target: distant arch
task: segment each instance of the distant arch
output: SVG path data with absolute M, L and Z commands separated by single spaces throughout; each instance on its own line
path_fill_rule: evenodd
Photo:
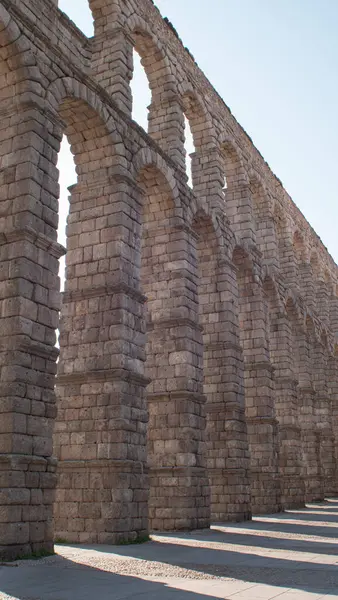
M 248 180 L 241 155 L 235 144 L 228 135 L 221 135 L 218 141 L 224 161 L 225 177 L 225 186 L 228 190 L 240 183 L 243 184 L 247 184 Z
M 320 269 L 318 256 L 316 252 L 312 252 L 310 259 L 310 263 L 313 275 L 316 278 L 314 279 L 319 279 Z
M 59 121 L 59 136 L 60 144 L 63 133 L 67 136 L 75 162 L 78 179 L 78 184 L 87 180 L 90 174 L 92 179 L 97 181 L 114 175 L 117 169 L 121 172 L 121 162 L 119 158 L 122 153 L 125 159 L 125 149 L 121 135 L 117 131 L 116 122 L 113 116 L 104 106 L 102 102 L 95 92 L 73 78 L 62 78 L 53 83 L 46 92 L 46 100 Z
M 277 261 L 277 238 L 274 223 L 272 216 L 271 204 L 271 200 L 266 188 L 259 174 L 255 171 L 251 170 L 248 175 L 252 201 L 252 228 L 257 246 L 262 253 L 265 260 L 271 260 Z
M 202 100 L 190 85 L 184 85 L 179 87 L 179 92 L 184 113 L 189 122 L 196 151 L 200 151 L 204 148 L 206 150 L 207 144 L 214 143 L 216 135 L 210 118 L 207 112 Z
M 142 171 L 146 180 L 146 173 L 158 173 L 157 178 L 158 181 L 166 182 L 166 185 L 170 191 L 175 208 L 179 211 L 183 208 L 182 207 L 180 196 L 175 177 L 173 172 L 161 156 L 153 150 L 149 148 L 141 148 L 135 155 L 132 162 L 132 174 L 135 180 L 139 182 L 140 174 Z M 182 213 L 177 213 L 181 215 L 182 217 Z
M 112 137 L 112 141 L 117 144 L 123 144 L 123 137 L 117 131 L 115 119 L 105 106 L 95 91 L 89 88 L 84 84 L 73 78 L 69 77 L 65 77 L 54 81 L 45 92 L 46 101 L 55 113 L 59 113 L 60 107 L 64 102 L 64 108 L 61 109 L 63 121 L 67 120 L 66 108 L 65 104 L 66 100 L 81 101 L 89 107 L 92 111 L 98 115 L 101 125 L 104 124 L 105 129 Z
M 164 98 L 170 98 L 176 91 L 176 87 L 172 72 L 171 65 L 164 49 L 159 41 L 154 37 L 149 25 L 142 20 L 139 16 L 135 15 L 126 21 L 126 27 L 133 42 L 134 48 L 141 58 L 141 63 L 144 68 L 148 80 L 152 95 L 152 103 L 156 104 L 163 103 Z
M 295 254 L 295 257 L 298 265 L 305 262 L 306 258 L 305 242 L 303 237 L 299 230 L 298 229 L 294 232 L 293 237 L 293 246 Z

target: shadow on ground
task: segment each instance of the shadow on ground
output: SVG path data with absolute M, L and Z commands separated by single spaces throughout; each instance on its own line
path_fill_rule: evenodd
M 149 581 L 136 577 L 120 575 L 74 562 L 58 556 L 57 562 L 51 563 L 55 559 L 50 559 L 43 563 L 41 561 L 35 565 L 21 563 L 17 568 L 0 567 L 0 599 L 4 598 L 3 593 L 17 600 L 128 600 L 132 598 L 143 600 L 219 600 L 219 597 L 181 590 L 164 583 Z M 112 553 L 117 548 L 111 547 Z
M 333 543 L 332 538 L 337 537 L 338 530 L 330 513 L 330 519 L 326 519 L 326 511 L 333 509 L 338 513 L 338 501 L 310 507 L 299 512 L 293 511 L 279 515 L 264 516 L 247 523 L 217 525 L 213 529 L 188 533 L 155 536 L 154 541 L 138 546 L 72 546 L 58 547 L 61 556 L 35 562 L 21 562 L 14 568 L 0 567 L 0 591 L 16 600 L 109 600 L 125 600 L 135 598 L 141 600 L 214 600 L 227 597 L 231 585 L 244 583 L 250 599 L 250 586 L 261 585 L 274 586 L 276 595 L 283 597 L 285 589 L 315 593 L 317 598 L 322 595 L 338 597 L 338 543 Z M 299 514 L 310 521 L 315 521 L 313 511 L 323 511 L 322 525 L 285 522 L 294 519 L 299 521 Z M 186 591 L 179 588 L 183 579 L 193 581 L 194 591 Z M 124 568 L 129 560 L 129 572 Z

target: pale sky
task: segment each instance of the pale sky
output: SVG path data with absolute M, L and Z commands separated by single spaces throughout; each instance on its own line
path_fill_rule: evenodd
M 337 262 L 338 263 L 337 200 L 338 122 L 337 116 L 338 98 L 338 0 L 207 0 L 156 0 L 163 16 L 168 17 L 204 72 L 253 141 Z M 150 95 L 143 69 L 138 64 L 133 82 L 134 118 L 144 127 L 146 120 L 146 107 L 149 103 Z M 92 20 L 87 0 L 59 0 L 59 5 L 87 35 L 92 35 Z M 67 210 L 66 187 L 76 182 L 76 174 L 70 164 L 68 152 L 65 147 L 59 160 L 61 189 L 60 214 L 60 242 L 65 243 L 61 232 Z

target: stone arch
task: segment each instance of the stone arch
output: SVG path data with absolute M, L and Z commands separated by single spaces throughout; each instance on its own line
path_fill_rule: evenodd
M 196 293 L 196 275 L 191 252 L 191 236 L 180 217 L 178 205 L 179 199 L 172 175 L 155 153 L 140 151 L 133 161 L 134 176 L 139 191 L 139 202 L 143 207 L 141 214 L 142 229 L 141 278 L 141 290 L 146 299 L 144 316 L 146 327 L 145 373 L 149 381 L 146 396 L 149 417 L 148 432 L 148 452 L 150 475 L 150 489 L 149 516 L 152 529 L 190 528 L 196 522 L 207 524 L 209 519 L 208 506 L 209 500 L 208 483 L 202 459 L 205 423 L 203 413 L 200 419 L 190 419 L 186 412 L 202 411 L 202 366 L 199 359 L 202 355 L 202 342 L 201 331 L 198 321 Z M 197 493 L 203 500 L 199 506 L 192 502 L 188 510 L 182 511 L 187 498 Z M 193 475 L 192 483 L 188 486 L 186 469 Z M 170 482 L 171 477 L 175 481 L 179 480 L 179 489 Z M 185 399 L 192 403 L 185 408 Z M 199 475 L 193 473 L 198 467 Z
M 302 322 L 302 318 L 300 309 L 297 297 L 293 290 L 289 288 L 287 291 L 284 302 L 285 310 L 288 315 L 296 322 L 299 324 Z
M 302 453 L 300 411 L 300 384 L 302 385 L 305 366 L 308 358 L 304 353 L 304 320 L 294 293 L 289 290 L 285 299 L 285 306 L 286 318 L 283 344 L 285 349 L 284 360 L 284 372 L 289 374 L 279 378 L 277 407 L 277 416 L 280 422 L 281 454 L 281 468 L 283 475 L 282 501 L 285 508 L 303 506 L 305 495 L 305 488 L 302 469 Z
M 261 179 L 260 175 L 255 170 L 250 170 L 248 175 L 252 201 L 252 228 L 258 248 L 262 252 L 264 260 L 268 263 L 277 267 L 278 263 L 278 252 L 276 234 L 274 222 L 272 214 L 271 200 L 266 188 Z
M 318 255 L 316 251 L 313 251 L 311 254 L 310 259 L 310 263 L 312 270 L 313 275 L 315 278 L 319 278 L 320 269 Z
M 304 314 L 304 325 L 307 333 L 311 334 L 312 335 L 317 336 L 317 328 L 315 323 L 315 319 L 313 313 L 308 308 Z
M 196 152 L 203 152 L 208 147 L 208 151 L 210 151 L 210 144 L 215 144 L 216 138 L 216 134 L 210 118 L 202 100 L 194 89 L 192 85 L 188 84 L 182 85 L 179 86 L 179 92 L 184 113 L 189 122 L 191 128 Z
M 309 278 L 311 275 L 308 268 L 306 246 L 304 236 L 297 228 L 293 234 L 292 245 L 293 243 L 294 263 L 295 285 L 295 290 L 296 288 L 305 300 L 309 295 L 308 288 Z
M 200 198 L 208 198 L 214 205 L 216 204 L 224 210 L 224 192 L 223 194 L 224 181 L 223 166 L 216 140 L 216 133 L 211 119 L 202 99 L 190 83 L 184 83 L 179 86 L 180 101 L 184 117 L 185 127 L 184 136 L 185 146 L 183 150 L 185 155 L 187 151 L 187 125 L 190 129 L 193 148 L 186 162 L 187 167 L 189 163 L 189 159 L 191 159 L 191 177 L 194 193 Z
M 285 300 L 285 310 L 289 322 L 290 328 L 289 349 L 290 357 L 292 357 L 292 361 L 290 361 L 291 376 L 293 377 L 297 385 L 298 385 L 301 372 L 301 362 L 302 358 L 300 354 L 299 342 L 302 334 L 305 330 L 305 325 L 304 318 L 302 313 L 296 296 L 292 290 L 288 290 L 287 296 Z
M 313 359 L 312 366 L 315 394 L 315 409 L 318 458 L 319 469 L 321 477 L 321 497 L 331 494 L 335 488 L 335 477 L 336 473 L 335 454 L 335 438 L 333 430 L 333 408 L 331 392 L 329 382 L 330 356 L 329 340 L 325 329 L 321 328 L 317 339 L 312 347 L 312 353 Z
M 300 332 L 304 330 L 304 319 L 296 296 L 292 289 L 288 289 L 284 303 L 285 311 L 288 321 L 290 329 L 290 334 L 288 344 L 288 351 L 289 355 L 292 359 L 289 364 L 290 371 L 290 375 L 298 385 L 300 369 L 300 359 L 298 343 L 300 335 Z
M 196 243 L 196 251 L 199 255 L 198 263 L 201 265 L 203 264 L 204 276 L 212 277 L 212 272 L 211 263 L 217 270 L 217 262 L 222 258 L 221 249 L 223 249 L 223 240 L 219 225 L 216 219 L 215 215 L 201 207 L 199 207 L 195 213 L 191 224 L 191 228 L 195 235 Z M 210 264 L 209 269 L 206 265 L 210 259 Z
M 169 127 L 169 123 L 164 124 L 163 119 L 168 120 L 168 108 L 175 103 L 176 85 L 172 72 L 172 65 L 168 58 L 166 50 L 149 25 L 142 17 L 134 12 L 129 14 L 120 4 L 118 0 L 114 0 L 109 3 L 109 11 L 96 0 L 91 0 L 90 5 L 94 20 L 95 35 L 91 43 L 93 52 L 92 63 L 92 69 L 98 81 L 114 99 L 122 110 L 131 116 L 133 101 L 130 83 L 133 77 L 134 63 L 133 54 L 134 50 L 139 54 L 148 82 L 152 97 L 148 117 L 148 132 L 167 152 L 170 147 L 167 138 L 169 134 L 163 135 L 164 131 Z M 101 44 L 105 38 L 109 38 L 109 45 Z M 161 134 L 158 132 L 161 125 Z
M 322 288 L 320 291 L 319 303 L 320 309 L 319 313 L 320 317 L 323 322 L 324 327 L 329 327 L 330 323 L 330 317 L 332 301 L 334 300 L 334 287 L 331 275 L 328 268 L 324 268 L 322 280 Z
M 332 286 L 332 294 L 330 304 L 330 327 L 333 334 L 336 338 L 338 331 L 338 287 L 336 282 L 334 282 Z
M 308 311 L 305 315 L 305 323 L 306 333 L 314 338 L 318 337 L 317 336 L 317 332 L 313 317 Z
M 310 263 L 312 278 L 312 285 L 313 297 L 312 306 L 316 311 L 317 305 L 317 294 L 319 285 L 320 277 L 320 267 L 318 255 L 316 251 L 312 251 L 310 258 Z
M 268 346 L 272 365 L 276 368 L 276 367 L 281 359 L 280 355 L 279 340 L 279 320 L 283 319 L 284 311 L 283 301 L 280 294 L 278 286 L 273 275 L 268 271 L 262 276 L 263 286 L 263 291 L 265 302 L 267 318 L 268 322 L 267 326 L 268 332 Z
M 329 288 L 333 288 L 332 279 L 330 272 L 328 268 L 325 268 L 324 271 L 324 281 L 331 287 Z
M 298 229 L 297 228 L 294 232 L 293 237 L 293 246 L 295 254 L 296 261 L 298 265 L 305 261 L 306 255 L 305 243 L 303 235 L 302 235 Z
M 320 500 L 323 496 L 322 491 L 320 457 L 320 448 L 317 429 L 317 405 L 315 389 L 316 367 L 316 354 L 314 350 L 318 340 L 317 328 L 311 313 L 307 311 L 304 315 L 305 336 L 302 338 L 303 346 L 302 352 L 303 356 L 302 367 L 299 377 L 298 393 L 301 435 L 301 462 L 302 474 L 305 486 L 305 497 L 306 501 Z
M 313 302 L 313 307 L 316 311 L 325 328 L 329 325 L 333 288 L 331 277 L 328 269 L 319 261 L 318 253 L 314 250 L 311 255 L 310 262 L 312 274 Z
M 230 246 L 235 244 L 234 236 L 224 222 L 224 218 L 223 214 L 219 214 L 219 211 L 209 206 L 206 201 L 202 201 L 197 198 L 193 204 L 189 207 L 187 217 L 187 222 L 192 229 L 196 228 L 198 223 L 198 229 L 202 228 L 203 220 L 206 224 L 209 223 L 213 231 L 213 236 L 209 236 L 217 240 L 218 250 L 217 250 L 219 257 L 225 258 L 229 253 Z
M 245 241 L 250 245 L 254 245 L 256 242 L 253 224 L 253 203 L 249 180 L 240 151 L 234 141 L 227 136 L 222 135 L 219 141 L 221 154 L 223 161 L 223 174 L 225 177 L 225 187 L 224 192 L 226 213 L 230 220 L 233 229 L 238 238 L 241 242 Z
M 97 188 L 99 195 L 103 194 L 102 188 L 109 179 L 116 176 L 129 173 L 126 157 L 126 150 L 122 140 L 122 136 L 118 133 L 115 120 L 99 98 L 96 93 L 75 79 L 71 78 L 63 78 L 53 82 L 46 92 L 46 100 L 54 115 L 53 134 L 49 140 L 51 164 L 49 172 L 49 194 L 53 199 L 54 203 L 59 201 L 59 189 L 58 185 L 59 173 L 57 167 L 58 152 L 63 135 L 67 137 L 76 168 L 77 178 L 77 184 L 72 187 L 70 210 L 68 217 L 67 235 L 68 239 L 68 251 L 66 261 L 66 286 L 75 273 L 80 267 L 76 265 L 82 261 L 76 240 L 79 232 L 81 216 L 78 209 L 78 204 L 81 195 L 93 193 L 89 191 L 85 192 L 83 188 Z M 93 223 L 84 225 L 88 233 L 95 228 L 95 220 Z M 90 205 L 89 196 L 84 205 Z M 96 237 L 100 237 L 100 233 L 96 231 Z
M 276 197 L 274 204 L 273 218 L 274 222 L 274 228 L 276 232 L 278 255 L 278 263 L 282 273 L 285 277 L 289 277 L 290 265 L 291 260 L 293 260 L 292 255 L 292 243 L 291 245 L 292 236 L 288 219 L 283 207 Z
M 95 91 L 74 78 L 68 77 L 64 77 L 53 82 L 46 91 L 45 96 L 47 102 L 55 115 L 59 113 L 61 105 L 67 100 L 81 101 L 89 106 L 93 113 L 97 114 L 106 129 L 108 134 L 112 136 L 112 142 L 115 144 L 122 144 L 123 140 L 122 136 L 118 134 L 115 120 Z
M 76 205 L 77 191 L 81 191 L 81 186 L 90 187 L 102 185 L 107 181 L 108 177 L 129 173 L 126 157 L 126 152 L 122 136 L 118 133 L 115 119 L 105 107 L 96 93 L 75 79 L 67 77 L 54 81 L 46 91 L 46 100 L 54 115 L 54 119 L 58 126 L 54 127 L 53 138 L 50 142 L 53 166 L 50 171 L 51 186 L 50 193 L 57 201 L 59 196 L 58 180 L 59 174 L 56 166 L 58 153 L 63 134 L 67 137 L 76 168 L 77 178 L 77 185 L 72 187 L 72 202 L 71 211 L 68 218 L 69 222 L 68 233 L 70 247 L 67 256 L 68 266 L 78 251 L 73 252 L 71 237 L 77 235 L 79 225 L 75 222 L 79 217 Z M 67 268 L 67 278 L 72 270 Z
M 161 160 L 156 160 L 156 155 L 150 157 L 142 156 L 142 150 L 134 161 L 135 171 L 137 167 L 135 181 L 141 191 L 140 198 L 142 204 L 141 219 L 141 290 L 147 298 L 147 319 L 152 322 L 171 317 L 169 316 L 173 307 L 171 303 L 171 265 L 175 271 L 175 265 L 172 257 L 174 253 L 170 243 L 170 232 L 171 224 L 179 206 L 179 198 L 176 194 L 177 190 L 170 172 L 162 167 Z
M 152 104 L 157 105 L 163 103 L 165 99 L 170 99 L 176 92 L 176 85 L 172 73 L 172 67 L 164 49 L 161 44 L 155 36 L 147 23 L 137 15 L 134 15 L 127 20 L 125 25 L 127 30 L 133 41 L 134 48 L 141 58 L 141 62 L 146 74 L 152 94 Z
M 244 413 L 243 359 L 239 341 L 238 313 L 235 303 L 237 296 L 237 286 L 235 270 L 231 262 L 224 255 L 222 232 L 215 212 L 200 204 L 191 224 L 191 253 L 196 275 L 196 294 L 198 319 L 202 328 L 203 350 L 202 356 L 203 368 L 203 391 L 206 398 L 206 455 L 211 495 L 211 514 L 213 522 L 223 522 L 229 520 L 248 519 L 250 515 L 247 445 L 247 436 Z M 238 495 L 240 488 L 244 495 Z M 230 467 L 232 476 L 228 475 Z
M 263 219 L 267 216 L 268 213 L 271 209 L 271 205 L 270 201 L 266 187 L 263 182 L 261 177 L 257 171 L 251 169 L 248 174 L 249 183 L 253 197 L 254 205 L 254 215 L 256 222 Z
M 29 41 L 21 31 L 19 26 L 1 3 L 0 8 L 0 59 L 11 63 L 9 70 L 12 71 L 16 69 L 20 69 L 20 77 L 22 80 L 29 79 L 30 69 L 38 64 L 32 50 Z M 34 72 L 36 82 L 36 77 L 41 80 L 37 69 Z
M 296 345 L 296 330 L 300 320 L 300 316 L 297 303 L 292 292 L 288 291 L 285 297 L 279 301 L 270 281 L 264 281 L 264 289 L 268 304 L 270 319 L 270 352 L 271 360 L 274 371 L 275 405 L 275 412 L 278 423 L 279 439 L 279 463 L 281 494 L 281 504 L 283 508 L 288 508 L 300 506 L 304 500 L 304 495 L 300 481 L 300 434 L 297 395 L 297 389 L 298 379 L 295 372 L 294 361 L 298 362 L 299 354 Z
M 2 118 L 1 123 L 1 147 L 0 154 L 2 163 L 14 165 L 15 159 L 13 153 L 9 157 L 6 142 L 9 136 L 13 140 L 18 133 L 18 127 L 27 117 L 27 99 L 34 101 L 37 97 L 40 101 L 39 93 L 42 89 L 43 79 L 31 46 L 30 42 L 18 25 L 1 3 L 0 8 L 0 89 L 1 97 L 0 101 Z M 31 135 L 26 128 L 24 139 L 26 146 L 21 143 L 20 148 L 27 148 L 26 156 L 17 154 L 20 163 L 28 160 L 28 139 Z M 36 165 L 37 157 L 33 157 L 32 152 L 30 157 Z M 15 143 L 10 145 L 15 147 Z
M 138 15 L 134 14 L 126 19 L 125 28 L 133 47 L 141 58 L 141 63 L 147 77 L 152 96 L 148 114 L 148 133 L 181 169 L 185 171 L 184 130 L 184 116 L 178 93 L 178 85 L 175 77 L 173 63 L 169 60 L 167 50 L 156 36 L 147 23 Z
M 231 189 L 236 187 L 239 185 L 247 184 L 248 180 L 244 166 L 244 164 L 241 153 L 236 144 L 227 134 L 222 134 L 218 141 L 224 160 L 224 173 L 226 181 L 226 189 Z
M 150 148 L 141 148 L 135 155 L 131 164 L 133 176 L 137 181 L 139 174 L 143 169 L 152 168 L 161 173 L 170 189 L 177 216 L 182 216 L 182 204 L 174 173 L 165 160 L 154 150 Z
M 147 481 L 143 474 L 146 467 L 146 428 L 147 416 L 145 398 L 146 379 L 144 375 L 144 324 L 142 317 L 144 299 L 139 290 L 141 208 L 138 189 L 130 174 L 128 142 L 118 133 L 117 124 L 109 109 L 104 107 L 95 92 L 73 79 L 65 78 L 54 83 L 46 93 L 46 103 L 50 109 L 52 138 L 48 154 L 54 163 L 63 132 L 68 136 L 75 159 L 78 181 L 71 191 L 67 233 L 67 276 L 60 325 L 60 357 L 57 382 L 58 410 L 55 432 L 55 450 L 59 460 L 59 479 L 55 509 L 55 526 L 57 535 L 78 542 L 82 511 L 92 511 L 93 521 L 82 526 L 82 535 L 96 543 L 103 540 L 135 539 L 147 531 Z M 64 502 L 69 499 L 75 478 L 88 477 L 88 495 L 74 503 L 72 516 L 66 514 Z M 133 492 L 112 494 L 112 490 L 135 489 L 143 490 L 136 513 L 132 514 Z M 50 169 L 49 195 L 55 203 L 58 197 L 57 172 Z M 125 528 L 121 531 L 109 516 L 112 504 L 117 513 L 126 517 Z M 85 388 L 87 399 L 81 410 L 77 400 Z M 94 499 L 96 485 L 102 493 Z M 67 470 L 68 461 L 72 461 L 72 468 Z
M 263 289 L 266 295 L 276 311 L 283 312 L 283 301 L 277 284 L 275 278 L 273 274 L 269 269 L 265 269 L 262 274 Z

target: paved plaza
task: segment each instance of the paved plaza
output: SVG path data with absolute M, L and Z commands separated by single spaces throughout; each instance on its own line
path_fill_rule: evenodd
M 283 514 L 260 517 L 248 523 L 218 525 L 209 530 L 180 534 L 153 536 L 152 541 L 143 545 L 82 547 L 57 545 L 57 555 L 38 561 L 20 561 L 0 567 L 0 600 L 128 600 L 134 598 L 138 600 L 212 600 L 220 599 L 247 600 L 338 600 L 338 500 L 328 500 L 323 503 L 311 504 L 306 509 L 289 511 Z

